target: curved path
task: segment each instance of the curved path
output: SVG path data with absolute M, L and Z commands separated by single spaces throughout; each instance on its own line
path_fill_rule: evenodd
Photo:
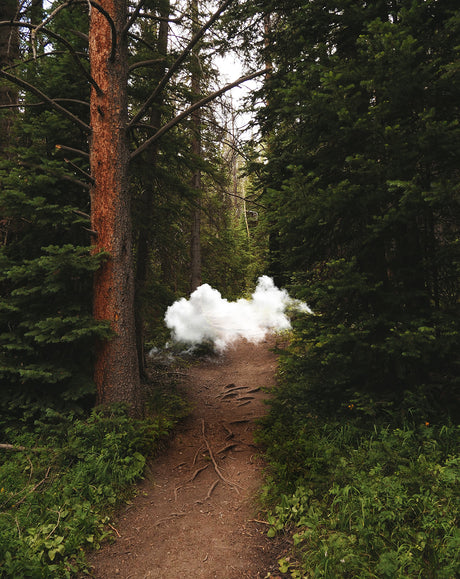
M 269 348 L 274 344 L 270 340 L 256 346 L 242 341 L 221 356 L 208 359 L 190 367 L 181 387 L 193 406 L 193 413 L 176 432 L 167 449 L 156 459 L 135 500 L 121 514 L 116 524 L 118 539 L 92 557 L 93 577 L 99 579 L 145 579 L 149 578 L 162 579 L 222 579 L 263 578 L 276 569 L 276 561 L 280 554 L 274 552 L 277 544 L 266 538 L 266 525 L 257 519 L 256 493 L 262 483 L 262 464 L 252 438 L 256 420 L 267 411 L 263 400 L 268 396 L 262 389 L 273 385 L 277 362 L 275 354 Z

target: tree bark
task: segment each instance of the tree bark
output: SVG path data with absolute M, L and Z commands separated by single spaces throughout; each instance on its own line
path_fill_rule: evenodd
M 192 186 L 195 191 L 196 197 L 196 202 L 195 207 L 192 213 L 191 234 L 190 255 L 190 288 L 192 293 L 202 283 L 201 266 L 201 196 L 201 172 L 198 167 L 194 172 L 192 178 Z M 201 69 L 199 49 L 199 43 L 192 49 L 191 86 L 192 98 L 196 101 L 200 99 L 201 83 Z M 191 114 L 192 126 L 192 152 L 195 159 L 200 159 L 202 154 L 201 137 L 201 111 L 198 109 Z M 200 28 L 199 23 L 199 11 L 198 0 L 191 0 L 192 26 L 192 34 L 195 35 Z
M 144 187 L 140 202 L 142 213 L 141 221 L 139 224 L 136 253 L 136 329 L 137 351 L 140 374 L 143 378 L 146 373 L 145 366 L 144 319 L 143 294 L 147 283 L 149 268 L 149 241 L 153 208 L 154 194 L 152 185 L 149 183 Z M 158 26 L 157 50 L 160 57 L 154 71 L 160 80 L 166 72 L 166 62 L 168 43 L 170 4 L 169 0 L 163 0 L 158 9 L 158 13 L 160 18 Z M 150 114 L 150 124 L 158 131 L 161 126 L 161 110 L 163 103 L 163 92 L 159 94 L 153 102 Z M 155 167 L 158 155 L 158 143 L 149 150 L 148 158 L 151 166 Z
M 114 333 L 114 337 L 98 345 L 96 354 L 95 369 L 98 403 L 125 402 L 130 406 L 132 414 L 138 414 L 140 410 L 140 380 L 136 349 L 134 303 L 134 277 L 131 214 L 128 175 L 129 156 L 127 134 L 127 90 L 128 54 L 126 36 L 122 32 L 127 20 L 127 6 L 125 0 L 100 0 L 99 4 L 105 14 L 93 7 L 91 11 L 89 52 L 92 75 L 101 90 L 100 95 L 92 87 L 90 109 L 92 133 L 90 145 L 91 172 L 94 183 L 91 188 L 91 228 L 98 233 L 94 246 L 94 252 L 106 251 L 110 256 L 95 276 L 94 287 L 94 317 L 98 320 L 108 320 Z

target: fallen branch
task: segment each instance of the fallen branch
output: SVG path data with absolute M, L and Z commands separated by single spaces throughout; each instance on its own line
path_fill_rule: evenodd
M 24 502 L 29 494 L 31 494 L 37 490 L 48 478 L 51 467 L 48 467 L 48 469 L 46 473 L 44 478 L 38 483 L 21 499 L 16 503 L 12 507 L 15 508 Z
M 11 444 L 1 443 L 0 446 L 1 449 L 4 449 L 16 451 L 23 451 L 30 450 L 23 446 L 15 446 Z
M 108 523 L 108 525 L 116 534 L 120 539 L 121 535 L 119 532 L 112 524 Z
M 20 445 L 18 446 L 6 443 L 0 443 L 0 449 L 10 450 L 15 451 L 22 452 L 24 451 L 31 452 L 52 451 L 52 449 L 43 447 L 31 448 L 25 447 Z

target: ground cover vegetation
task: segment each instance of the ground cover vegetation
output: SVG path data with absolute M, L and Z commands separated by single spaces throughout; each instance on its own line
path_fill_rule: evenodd
M 346 1 L 260 2 L 258 12 L 265 35 L 262 59 L 273 66 L 259 95 L 262 163 L 254 162 L 269 236 L 272 275 L 315 311 L 315 315 L 297 319 L 288 348 L 281 354 L 279 384 L 260 435 L 271 464 L 265 498 L 270 508 L 271 535 L 283 531 L 293 536 L 293 553 L 280 561 L 280 570 L 293 577 L 456 577 L 459 573 L 458 486 L 459 336 L 458 284 L 459 258 L 458 234 L 459 214 L 458 35 L 460 23 L 458 9 L 451 1 L 356 2 Z
M 275 280 L 311 306 L 316 315 L 297 317 L 289 346 L 281 355 L 279 384 L 259 436 L 272 466 L 265 493 L 271 535 L 282 531 L 293 535 L 294 551 L 280 562 L 280 570 L 295 577 L 453 577 L 459 574 L 458 487 L 459 209 L 458 41 L 460 22 L 456 0 L 415 0 L 362 2 L 353 0 L 266 0 L 225 2 L 218 35 L 187 52 L 182 48 L 210 15 L 208 3 L 150 0 L 140 3 L 120 3 L 136 21 L 115 22 L 116 33 L 106 47 L 126 55 L 126 111 L 132 119 L 124 146 L 132 153 L 126 184 L 131 207 L 136 316 L 136 347 L 141 380 L 127 380 L 136 401 L 143 399 L 149 380 L 144 358 L 148 345 L 164 341 L 160 321 L 167 305 L 190 290 L 190 244 L 200 216 L 201 278 L 232 298 L 256 278 L 267 255 Z M 102 343 L 109 343 L 118 330 L 116 320 L 94 319 L 94 275 L 113 261 L 110 251 L 93 251 L 97 233 L 89 218 L 96 173 L 88 158 L 88 125 L 106 120 L 94 104 L 101 95 L 91 83 L 88 40 L 92 35 L 86 2 L 5 1 L 0 10 L 0 61 L 3 81 L 0 90 L 0 378 L 1 382 L 0 441 L 11 445 L 0 454 L 0 572 L 5 576 L 70 576 L 85 565 L 80 546 L 99 543 L 110 528 L 106 514 L 142 472 L 146 456 L 179 415 L 175 403 L 152 412 L 155 418 L 136 422 L 118 407 L 93 410 L 96 398 L 93 370 Z M 235 136 L 216 108 L 172 127 L 161 139 L 139 152 L 154 134 L 198 99 L 196 70 L 198 62 L 200 90 L 208 93 L 216 88 L 210 55 L 224 52 L 234 39 L 252 66 L 271 67 L 254 99 L 261 134 L 246 168 L 258 221 L 249 227 L 245 194 L 235 183 Z M 34 34 L 30 32 L 50 14 L 54 16 Z
M 110 251 L 94 251 L 95 230 L 91 222 L 91 189 L 94 179 L 88 153 L 88 126 L 91 122 L 90 108 L 89 19 L 87 2 L 3 2 L 0 13 L 0 61 L 3 77 L 0 93 L 0 443 L 6 445 L 0 449 L 0 575 L 7 577 L 71 576 L 85 567 L 83 549 L 94 546 L 112 531 L 109 516 L 144 470 L 147 458 L 185 410 L 174 396 L 164 396 L 160 381 L 145 365 L 146 352 L 153 343 L 163 345 L 167 338 L 162 321 L 166 306 L 190 291 L 190 242 L 192 215 L 200 198 L 203 280 L 231 293 L 246 284 L 247 236 L 240 205 L 230 196 L 232 167 L 228 160 L 229 129 L 218 108 L 202 114 L 214 128 L 202 131 L 201 159 L 191 150 L 193 124 L 186 122 L 168 132 L 158 144 L 132 162 L 129 180 L 133 229 L 132 234 L 135 287 L 137 347 L 142 383 L 137 385 L 138 419 L 132 420 L 133 407 L 106 406 L 96 408 L 94 367 L 100 345 L 113 339 L 116 330 L 109 320 L 94 319 L 94 276 L 112 260 Z M 152 1 L 142 3 L 144 12 L 130 38 L 127 62 L 130 74 L 127 99 L 133 115 L 181 54 L 192 33 L 189 4 Z M 128 135 L 132 150 L 191 104 L 189 56 L 177 76 L 146 110 L 142 127 Z M 206 60 L 203 46 L 203 91 L 214 91 L 218 79 Z M 198 164 L 202 173 L 201 191 L 194 186 L 191 178 Z M 207 5 L 200 14 L 200 22 L 209 18 Z M 216 258 L 221 252 L 228 255 L 226 261 Z M 132 15 L 136 6 L 128 5 Z

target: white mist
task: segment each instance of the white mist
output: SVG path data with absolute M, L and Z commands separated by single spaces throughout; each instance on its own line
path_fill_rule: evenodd
M 193 292 L 188 300 L 184 298 L 177 301 L 166 310 L 165 323 L 170 330 L 174 341 L 182 342 L 193 346 L 208 341 L 212 342 L 216 350 L 221 351 L 237 339 L 244 338 L 252 342 L 260 342 L 269 332 L 286 330 L 292 327 L 286 312 L 288 308 L 307 313 L 313 313 L 306 304 L 290 297 L 287 291 L 278 289 L 270 277 L 261 276 L 256 288 L 250 299 L 240 299 L 235 302 L 230 302 L 222 297 L 219 291 L 206 284 L 200 286 Z

